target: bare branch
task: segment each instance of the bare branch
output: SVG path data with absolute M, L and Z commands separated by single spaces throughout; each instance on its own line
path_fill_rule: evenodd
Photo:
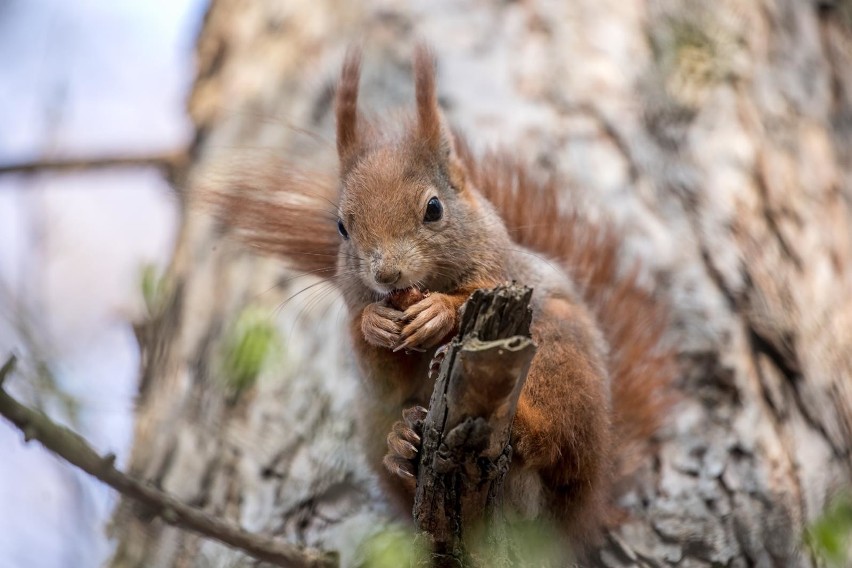
M 178 150 L 160 154 L 155 154 L 134 156 L 126 155 L 106 156 L 83 158 L 71 158 L 41 159 L 16 163 L 0 164 L 0 175 L 9 174 L 20 174 L 31 175 L 53 171 L 65 172 L 70 171 L 115 168 L 142 167 L 153 167 L 160 168 L 170 171 L 187 164 L 188 156 L 186 150 Z
M 124 495 L 140 502 L 171 525 L 192 531 L 238 549 L 255 558 L 278 566 L 297 568 L 333 568 L 338 566 L 337 554 L 299 547 L 276 539 L 248 532 L 231 523 L 214 517 L 199 509 L 186 505 L 167 493 L 130 477 L 114 467 L 115 455 L 103 457 L 96 453 L 82 437 L 71 431 L 52 422 L 46 415 L 22 405 L 2 388 L 2 382 L 14 367 L 16 357 L 12 356 L 0 370 L 0 413 L 23 432 L 26 440 L 36 439 L 48 449 L 66 461 L 98 479 Z

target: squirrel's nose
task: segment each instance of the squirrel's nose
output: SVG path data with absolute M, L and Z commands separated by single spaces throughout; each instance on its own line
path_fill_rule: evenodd
M 376 282 L 382 285 L 391 285 L 400 280 L 402 274 L 400 270 L 389 268 L 380 268 L 375 271 L 374 276 Z

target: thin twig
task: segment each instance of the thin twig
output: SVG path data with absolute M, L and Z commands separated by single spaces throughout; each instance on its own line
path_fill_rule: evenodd
M 172 170 L 184 165 L 187 161 L 187 153 L 183 149 L 166 153 L 134 156 L 106 156 L 83 158 L 70 158 L 40 159 L 16 163 L 0 164 L 0 175 L 7 174 L 23 174 L 30 175 L 54 171 L 70 171 L 115 168 L 144 167 L 153 167 Z
M 55 454 L 123 494 L 143 504 L 169 524 L 198 533 L 238 549 L 259 560 L 285 567 L 333 568 L 338 566 L 338 554 L 300 547 L 273 538 L 248 532 L 229 522 L 215 517 L 197 508 L 186 505 L 167 493 L 130 477 L 114 467 L 115 455 L 103 457 L 96 453 L 81 436 L 53 422 L 44 414 L 22 405 L 2 388 L 2 382 L 15 366 L 15 359 L 13 355 L 0 369 L 0 413 L 23 432 L 26 440 L 35 439 Z
M 12 354 L 9 358 L 3 365 L 0 369 L 0 387 L 1 389 L 4 382 L 7 377 L 14 369 L 16 365 L 17 361 L 16 355 Z

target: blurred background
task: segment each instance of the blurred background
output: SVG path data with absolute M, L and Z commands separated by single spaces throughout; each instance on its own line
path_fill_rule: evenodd
M 184 150 L 193 136 L 184 101 L 194 75 L 193 50 L 207 3 L 203 0 L 81 0 L 1 0 L 0 5 L 0 168 L 22 165 L 26 172 L 0 174 L 0 358 L 13 351 L 20 355 L 21 371 L 10 381 L 13 392 L 86 436 L 101 453 L 114 452 L 124 464 L 132 436 L 132 408 L 140 357 L 131 324 L 143 308 L 142 281 L 150 270 L 167 262 L 176 235 L 178 207 L 160 164 Z M 112 491 L 54 458 L 37 444 L 25 444 L 18 432 L 3 425 L 0 433 L 0 567 L 66 568 L 100 565 L 109 553 L 104 527 L 117 498 Z M 66 161 L 97 162 L 66 171 L 47 166 Z M 92 167 L 116 160 L 131 163 L 113 167 Z

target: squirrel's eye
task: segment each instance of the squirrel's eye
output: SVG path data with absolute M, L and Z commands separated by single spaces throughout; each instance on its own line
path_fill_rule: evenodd
M 428 201 L 426 211 L 424 217 L 424 222 L 434 222 L 439 221 L 442 217 L 443 212 L 443 208 L 440 201 L 437 197 L 433 197 Z
M 349 239 L 349 235 L 344 225 L 343 224 L 342 220 L 338 219 L 337 225 L 338 231 L 340 235 L 344 240 L 348 240 Z

